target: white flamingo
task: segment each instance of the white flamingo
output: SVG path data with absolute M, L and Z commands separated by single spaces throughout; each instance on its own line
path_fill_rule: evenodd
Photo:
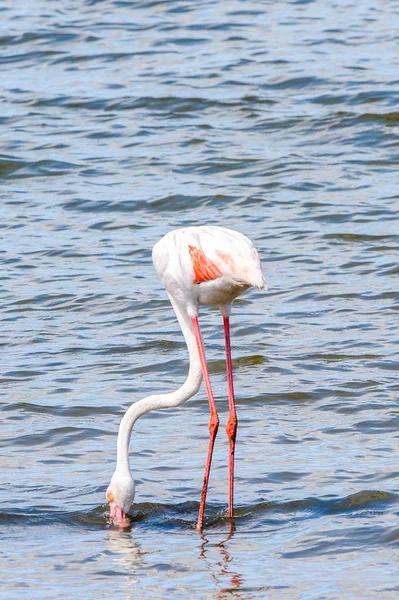
M 226 427 L 229 443 L 229 493 L 228 516 L 233 518 L 234 461 L 237 420 L 233 384 L 229 323 L 232 301 L 245 290 L 252 286 L 261 289 L 266 289 L 258 254 L 252 242 L 244 235 L 238 232 L 217 226 L 200 226 L 178 229 L 168 233 L 153 247 L 153 260 L 155 268 L 167 292 L 182 330 L 188 348 L 190 363 L 187 379 L 177 391 L 160 395 L 151 395 L 132 404 L 125 414 L 120 424 L 117 443 L 117 465 L 106 493 L 110 508 L 110 516 L 113 523 L 121 528 L 130 524 L 127 514 L 134 500 L 134 485 L 129 462 L 129 443 L 133 426 L 137 419 L 149 411 L 180 406 L 197 392 L 204 377 L 210 411 L 209 432 L 210 436 L 197 524 L 197 530 L 202 531 L 204 511 L 214 444 L 219 424 L 219 420 L 209 377 L 198 319 L 200 305 L 218 305 L 223 318 L 226 354 L 229 408 L 229 416 Z

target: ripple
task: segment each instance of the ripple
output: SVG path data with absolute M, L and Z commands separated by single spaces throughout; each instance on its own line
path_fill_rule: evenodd
M 284 502 L 271 502 L 261 501 L 251 505 L 237 507 L 235 518 L 238 533 L 246 530 L 247 524 L 260 517 L 264 525 L 277 521 L 290 522 L 292 515 L 297 519 L 320 519 L 327 515 L 341 514 L 352 515 L 363 515 L 365 510 L 374 511 L 386 511 L 392 505 L 398 503 L 398 495 L 380 490 L 365 490 L 342 498 L 313 498 Z M 131 511 L 131 528 L 144 527 L 154 529 L 164 528 L 172 530 L 195 529 L 199 502 L 185 502 L 172 505 L 149 502 L 135 503 Z M 34 508 L 27 511 L 17 510 L 11 513 L 0 513 L 0 522 L 38 526 L 42 526 L 52 522 L 62 523 L 68 526 L 88 526 L 98 528 L 103 528 L 108 525 L 107 505 L 100 505 L 86 512 L 78 511 L 50 511 L 46 508 Z M 204 526 L 210 530 L 227 526 L 229 522 L 227 515 L 226 506 L 208 502 Z
M 89 438 L 99 438 L 108 435 L 113 435 L 109 432 L 93 428 L 63 427 L 57 427 L 41 432 L 43 433 L 25 434 L 21 436 L 16 436 L 11 439 L 4 439 L 4 445 L 11 443 L 16 446 L 25 446 L 30 447 L 34 446 L 47 447 L 55 447 L 72 445 L 81 440 L 84 441 Z
M 25 162 L 13 160 L 3 160 L 0 163 L 0 176 L 10 179 L 16 178 L 20 179 L 23 178 L 43 176 L 58 176 L 68 174 L 69 172 L 80 168 L 80 165 L 54 160 L 42 160 L 31 162 Z

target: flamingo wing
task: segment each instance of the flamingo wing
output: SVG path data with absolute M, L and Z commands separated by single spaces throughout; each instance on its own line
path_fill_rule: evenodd
M 255 248 L 248 238 L 238 232 L 218 227 L 197 227 L 196 240 L 188 244 L 188 249 L 193 269 L 193 283 L 199 283 L 214 280 L 224 276 L 259 288 L 264 288 L 265 284 L 261 270 L 259 257 Z

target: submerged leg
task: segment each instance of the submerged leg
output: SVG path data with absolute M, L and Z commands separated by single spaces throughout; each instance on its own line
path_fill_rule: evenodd
M 207 393 L 209 404 L 210 413 L 209 430 L 209 443 L 204 475 L 199 511 L 197 526 L 198 531 L 202 530 L 204 512 L 211 465 L 214 445 L 219 423 L 219 419 L 209 377 L 206 361 L 203 343 L 198 321 L 198 317 L 192 317 L 192 321 L 196 338 L 198 351 Z
M 235 447 L 237 428 L 237 416 L 234 395 L 233 378 L 231 352 L 230 338 L 229 317 L 227 316 L 223 316 L 226 352 L 226 359 L 228 386 L 229 412 L 229 417 L 226 426 L 226 430 L 229 441 L 229 497 L 228 516 L 232 519 L 234 511 L 234 465 Z

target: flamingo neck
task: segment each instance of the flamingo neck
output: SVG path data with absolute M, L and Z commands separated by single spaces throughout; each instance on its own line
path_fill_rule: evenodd
M 189 371 L 186 380 L 176 391 L 169 393 L 157 395 L 151 395 L 132 404 L 126 412 L 121 421 L 118 434 L 117 449 L 117 470 L 130 472 L 129 457 L 129 447 L 130 439 L 133 427 L 138 418 L 151 411 L 156 410 L 176 407 L 182 404 L 198 392 L 202 379 L 202 373 L 200 361 L 197 348 L 195 335 L 191 319 L 186 310 L 179 305 L 170 295 L 169 297 L 174 309 L 183 333 L 187 346 L 189 354 Z

